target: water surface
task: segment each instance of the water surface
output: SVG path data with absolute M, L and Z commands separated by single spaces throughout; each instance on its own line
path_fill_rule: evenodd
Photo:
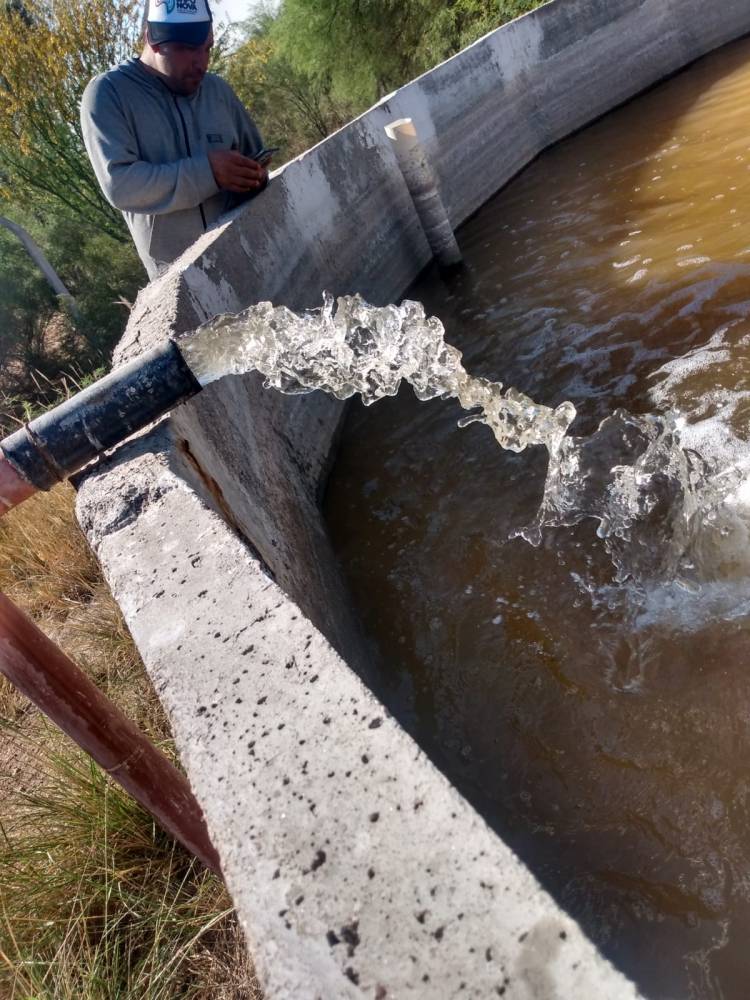
M 735 522 L 708 537 L 697 558 L 701 590 L 694 594 L 654 577 L 619 585 L 592 522 L 547 532 L 539 549 L 509 535 L 527 524 L 540 499 L 546 459 L 540 448 L 518 455 L 500 452 L 486 427 L 455 428 L 460 411 L 454 402 L 418 403 L 409 389 L 370 409 L 353 405 L 326 502 L 328 522 L 367 630 L 378 643 L 388 697 L 436 761 L 614 962 L 654 998 L 746 998 L 750 993 L 750 557 L 742 502 Z M 719 51 L 539 158 L 459 232 L 467 270 L 449 282 L 431 274 L 408 293 L 441 318 L 470 372 L 516 386 L 548 406 L 570 399 L 579 411 L 574 433 L 588 433 L 616 406 L 640 413 L 676 407 L 688 421 L 687 439 L 720 470 L 748 459 L 750 368 L 750 42 L 742 41 Z

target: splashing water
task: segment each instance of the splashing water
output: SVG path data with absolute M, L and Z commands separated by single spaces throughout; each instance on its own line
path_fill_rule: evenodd
M 388 396 L 395 396 L 405 379 L 421 401 L 455 396 L 465 410 L 480 410 L 460 421 L 463 426 L 476 420 L 487 424 L 502 448 L 518 452 L 533 444 L 543 445 L 555 452 L 577 412 L 571 403 L 564 403 L 554 410 L 538 404 L 513 388 L 503 392 L 503 384 L 469 376 L 461 364 L 461 352 L 444 341 L 444 327 L 436 317 L 427 318 L 420 302 L 404 301 L 400 306 L 372 307 L 358 295 L 338 298 L 337 308 L 331 295 L 325 294 L 323 308 L 299 314 L 263 301 L 236 316 L 222 316 L 205 325 L 179 345 L 201 385 L 223 376 L 257 370 L 266 377 L 266 385 L 292 395 L 320 389 L 342 400 L 359 393 L 366 406 Z
M 445 342 L 443 324 L 415 301 L 375 308 L 356 295 L 335 299 L 326 293 L 322 308 L 300 314 L 264 301 L 235 316 L 219 316 L 180 342 L 180 350 L 203 386 L 225 375 L 257 371 L 265 376 L 265 385 L 291 395 L 320 389 L 342 400 L 359 393 L 365 406 L 397 393 L 403 380 L 411 384 L 418 399 L 453 398 L 469 413 L 458 422 L 462 428 L 479 421 L 489 427 L 500 447 L 518 453 L 533 445 L 545 446 L 550 457 L 541 505 L 531 523 L 516 534 L 539 546 L 544 529 L 574 525 L 589 517 L 599 521 L 598 531 L 616 567 L 618 581 L 645 577 L 674 580 L 693 590 L 691 553 L 700 530 L 717 521 L 716 510 L 730 499 L 740 477 L 730 469 L 717 482 L 701 456 L 680 446 L 680 418 L 674 414 L 637 416 L 618 409 L 587 438 L 567 433 L 577 413 L 571 402 L 552 408 L 539 404 L 518 390 L 466 373 L 458 350 Z M 659 522 L 661 545 L 654 546 L 653 523 Z

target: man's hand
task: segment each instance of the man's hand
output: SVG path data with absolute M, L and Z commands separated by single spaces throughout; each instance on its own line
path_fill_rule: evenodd
M 237 193 L 245 193 L 263 187 L 267 181 L 268 175 L 266 168 L 260 165 L 256 161 L 233 150 L 220 150 L 207 153 L 217 185 L 222 189 Z

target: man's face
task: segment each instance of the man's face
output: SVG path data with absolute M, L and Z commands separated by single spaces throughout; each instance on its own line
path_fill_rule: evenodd
M 166 85 L 174 92 L 183 96 L 190 96 L 198 89 L 208 69 L 211 51 L 214 42 L 212 29 L 203 45 L 195 46 L 174 42 L 160 44 L 152 47 L 155 54 L 155 68 L 162 77 Z

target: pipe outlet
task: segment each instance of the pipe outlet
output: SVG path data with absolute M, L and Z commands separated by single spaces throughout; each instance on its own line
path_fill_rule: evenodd
M 0 443 L 0 516 L 38 490 L 47 490 L 81 469 L 100 455 L 157 419 L 180 402 L 196 394 L 202 388 L 172 340 L 165 340 L 162 344 L 121 367 L 4 439 Z

